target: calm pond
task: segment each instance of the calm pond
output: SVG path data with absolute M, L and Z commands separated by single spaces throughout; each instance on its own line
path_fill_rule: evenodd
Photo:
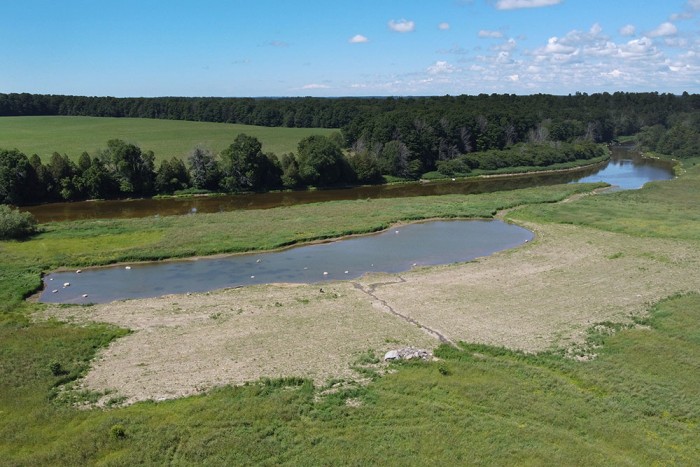
M 518 226 L 498 221 L 437 221 L 400 226 L 381 233 L 341 240 L 334 242 L 301 246 L 274 252 L 245 254 L 211 258 L 115 266 L 88 270 L 52 273 L 44 277 L 44 288 L 39 301 L 53 303 L 104 303 L 116 300 L 208 291 L 223 288 L 275 282 L 309 283 L 357 278 L 368 272 L 398 273 L 415 267 L 467 261 L 519 245 L 533 238 L 532 232 Z
M 65 203 L 55 203 L 22 208 L 35 215 L 39 222 L 63 221 L 94 218 L 125 218 L 190 214 L 194 212 L 205 213 L 250 209 L 260 209 L 336 200 L 407 197 L 452 194 L 472 194 L 508 190 L 538 186 L 577 182 L 603 181 L 625 189 L 639 188 L 648 181 L 669 179 L 673 177 L 673 168 L 666 162 L 642 158 L 639 154 L 624 147 L 613 147 L 611 161 L 598 166 L 567 172 L 532 174 L 504 177 L 439 181 L 393 185 L 367 186 L 345 189 L 282 192 L 185 198 L 96 201 Z

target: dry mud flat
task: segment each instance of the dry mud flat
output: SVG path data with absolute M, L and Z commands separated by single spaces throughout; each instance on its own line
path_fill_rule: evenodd
M 168 399 L 197 393 L 217 385 L 244 383 L 264 377 L 303 376 L 322 384 L 332 378 L 358 378 L 351 367 L 361 353 L 371 348 L 378 356 L 387 350 L 405 346 L 433 348 L 443 340 L 485 343 L 533 352 L 555 347 L 567 347 L 582 343 L 589 326 L 606 320 L 622 322 L 646 312 L 650 304 L 677 292 L 700 291 L 700 254 L 694 244 L 671 240 L 639 238 L 568 225 L 524 225 L 537 233 L 536 242 L 472 262 L 420 269 L 399 275 L 370 275 L 354 282 L 323 283 L 323 293 L 317 285 L 264 285 L 201 294 L 126 301 L 88 307 L 52 307 L 45 313 L 63 320 L 109 322 L 135 331 L 116 341 L 93 362 L 93 368 L 82 382 L 83 388 L 98 391 L 112 390 L 129 402 Z

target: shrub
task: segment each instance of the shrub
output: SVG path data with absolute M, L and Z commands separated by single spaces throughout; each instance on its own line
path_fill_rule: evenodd
M 54 376 L 59 376 L 64 374 L 65 373 L 62 366 L 60 362 L 54 361 L 50 363 L 49 367 L 51 371 Z
M 450 376 L 452 373 L 450 369 L 444 364 L 441 363 L 438 367 L 438 371 L 441 375 L 446 376 Z
M 110 429 L 110 433 L 113 439 L 122 439 L 126 438 L 126 432 L 124 426 L 120 424 L 114 424 Z
M 27 212 L 21 212 L 17 209 L 13 209 L 6 205 L 0 205 L 0 240 L 25 238 L 37 232 L 37 222 L 33 215 Z

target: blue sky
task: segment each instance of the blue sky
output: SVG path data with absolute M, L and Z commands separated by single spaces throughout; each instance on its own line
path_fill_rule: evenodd
M 523 94 L 619 91 L 700 92 L 700 0 L 287 0 L 168 0 L 0 0 L 0 92 L 18 92 L 112 96 L 348 96 L 507 93 Z

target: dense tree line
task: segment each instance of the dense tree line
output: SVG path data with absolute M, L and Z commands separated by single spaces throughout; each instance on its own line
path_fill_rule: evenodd
M 380 173 L 374 171 L 369 178 L 362 178 L 368 171 L 356 171 L 351 161 L 346 158 L 336 140 L 323 136 L 311 136 L 299 141 L 297 154 L 284 154 L 281 159 L 271 153 L 263 153 L 261 141 L 241 133 L 230 146 L 217 155 L 202 146 L 194 148 L 185 161 L 178 158 L 164 159 L 156 169 L 155 156 L 151 151 L 143 151 L 138 146 L 116 139 L 108 141 L 107 146 L 93 156 L 84 152 L 75 163 L 65 154 L 54 153 L 45 164 L 37 155 L 28 156 L 17 150 L 0 150 L 0 203 L 19 205 L 44 202 L 137 197 L 145 197 L 187 190 L 199 192 L 213 191 L 230 193 L 300 188 L 311 186 L 323 187 L 381 181 Z
M 74 116 L 131 117 L 236 123 L 278 127 L 302 127 L 347 128 L 349 142 L 354 143 L 369 124 L 373 128 L 390 115 L 401 117 L 409 116 L 409 122 L 418 119 L 435 128 L 444 117 L 450 128 L 484 126 L 483 118 L 489 131 L 481 139 L 495 138 L 505 141 L 511 138 L 521 141 L 542 122 L 550 121 L 561 134 L 558 139 L 572 132 L 581 133 L 588 131 L 588 123 L 597 124 L 600 137 L 635 134 L 644 126 L 661 125 L 668 126 L 668 118 L 676 113 L 700 110 L 700 95 L 616 92 L 596 94 L 579 93 L 567 96 L 557 96 L 541 94 L 525 96 L 491 94 L 432 97 L 340 98 L 239 98 L 191 97 L 123 98 L 25 94 L 0 94 L 0 116 L 59 115 Z
M 636 137 L 637 142 L 642 149 L 653 151 L 679 158 L 697 157 L 700 153 L 700 112 L 694 113 L 680 113 L 671 117 L 667 126 L 659 124 L 643 128 Z
M 0 94 L 0 115 L 79 115 L 156 118 L 238 123 L 271 126 L 341 128 L 340 146 L 355 153 L 355 170 L 363 181 L 377 180 L 378 173 L 414 179 L 424 173 L 450 166 L 449 162 L 462 155 L 477 152 L 501 151 L 521 143 L 535 144 L 586 141 L 597 143 L 612 141 L 619 136 L 642 133 L 645 145 L 674 154 L 688 152 L 694 147 L 691 132 L 700 111 L 700 94 L 617 93 L 559 96 L 539 94 L 530 96 L 498 95 L 386 98 L 190 98 L 174 97 L 152 98 L 125 98 L 11 94 Z M 319 174 L 304 171 L 284 156 L 278 166 L 267 164 L 267 158 L 240 159 L 240 148 L 222 156 L 222 162 L 231 173 L 219 181 L 229 191 L 260 185 L 271 188 L 275 171 L 280 169 L 288 187 L 295 180 L 320 178 L 306 184 L 331 183 L 328 179 L 348 179 L 348 169 L 331 164 Z M 267 181 L 246 179 L 246 171 L 260 164 L 267 166 Z M 139 183 L 130 189 L 135 193 L 149 191 Z M 687 143 L 677 143 L 678 138 L 687 138 Z M 126 194 L 130 187 L 122 187 Z
M 546 167 L 554 164 L 593 159 L 604 156 L 605 152 L 603 146 L 584 141 L 580 141 L 575 143 L 558 142 L 554 143 L 527 144 L 521 143 L 503 150 L 491 150 L 466 154 L 450 160 L 438 161 L 438 172 L 447 176 L 461 176 L 469 174 L 473 170 L 478 169 L 488 171 L 516 167 Z
M 117 139 L 108 141 L 107 146 L 92 156 L 85 152 L 74 163 L 66 154 L 53 153 L 45 164 L 37 155 L 27 156 L 17 150 L 0 150 L 0 203 L 20 205 L 45 202 L 142 197 L 187 192 L 193 193 L 212 192 L 232 193 L 304 188 L 309 186 L 326 187 L 385 182 L 384 175 L 397 174 L 411 176 L 398 170 L 408 160 L 401 143 L 392 142 L 386 145 L 380 158 L 367 151 L 344 154 L 337 139 L 324 136 L 310 136 L 299 141 L 297 153 L 284 154 L 280 159 L 274 153 L 263 153 L 260 140 L 240 133 L 230 146 L 217 155 L 202 146 L 194 148 L 185 161 L 178 158 L 164 159 L 156 169 L 154 153 Z M 437 163 L 439 171 L 446 176 L 466 175 L 473 169 L 493 170 L 505 167 L 526 166 L 542 166 L 603 155 L 603 148 L 590 142 L 567 143 L 520 144 L 508 149 L 471 153 Z

